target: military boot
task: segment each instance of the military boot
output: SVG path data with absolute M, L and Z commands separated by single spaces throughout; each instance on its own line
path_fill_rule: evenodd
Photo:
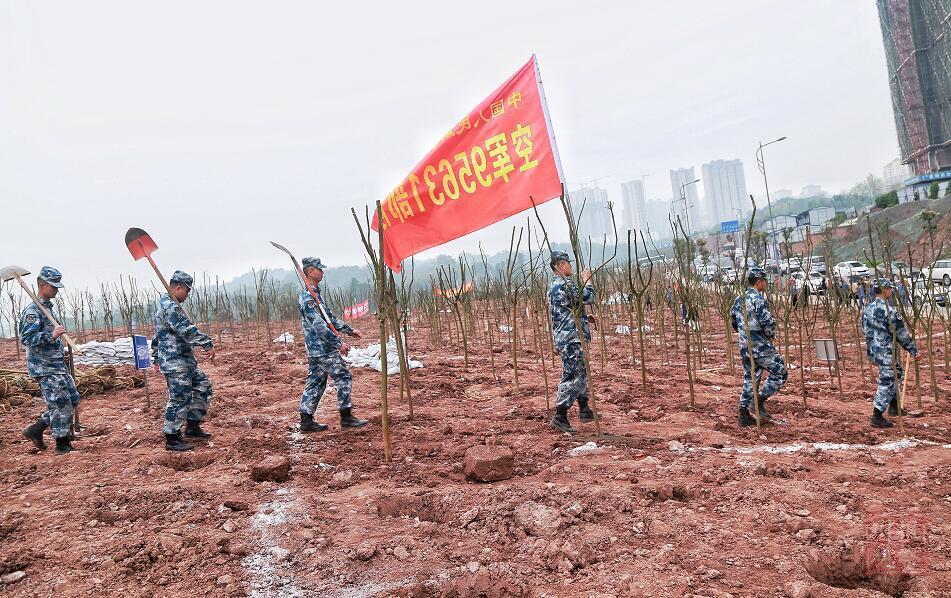
M 887 409 L 887 414 L 893 416 L 899 415 L 897 403 L 897 400 L 892 400 L 889 405 Z M 908 412 L 903 408 L 901 410 L 901 416 L 908 416 Z
M 205 431 L 200 427 L 200 421 L 188 420 L 186 426 L 185 435 L 190 437 L 201 438 L 209 438 L 213 435 Z
M 313 415 L 302 412 L 300 414 L 300 432 L 305 433 L 324 431 L 329 428 L 327 425 L 314 421 Z
M 351 408 L 340 409 L 341 426 L 347 428 L 354 428 L 362 426 L 368 423 L 368 420 L 358 418 L 353 416 Z
M 578 399 L 579 411 L 579 420 L 583 422 L 589 422 L 594 421 L 595 417 L 593 410 L 589 406 L 588 399 Z
M 575 433 L 576 431 L 571 425 L 568 416 L 568 406 L 556 406 L 556 412 L 551 422 L 551 426 L 564 432 Z
M 55 450 L 56 454 L 64 454 L 72 451 L 73 450 L 68 436 L 64 437 L 59 437 L 55 438 L 56 446 Z
M 758 401 L 759 413 L 762 422 L 769 422 L 773 420 L 773 416 L 765 409 L 765 399 L 761 399 Z
M 171 451 L 188 451 L 193 449 L 192 445 L 184 442 L 181 436 L 181 432 L 173 434 L 165 433 L 165 449 Z
M 744 407 L 739 407 L 738 425 L 741 427 L 746 427 L 755 426 L 757 422 L 756 418 Z
M 48 427 L 45 421 L 40 416 L 35 423 L 25 428 L 22 432 L 24 437 L 25 437 L 31 441 L 37 449 L 44 450 L 46 447 L 43 437 L 44 430 Z
M 872 427 L 881 428 L 889 428 L 893 427 L 893 424 L 883 416 L 882 412 L 877 409 L 873 408 L 873 414 L 871 417 L 870 422 Z

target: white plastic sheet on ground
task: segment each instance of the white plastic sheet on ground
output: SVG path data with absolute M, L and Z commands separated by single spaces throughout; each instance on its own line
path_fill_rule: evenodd
M 290 333 L 286 331 L 273 340 L 274 343 L 294 343 L 295 337 Z
M 122 337 L 110 342 L 103 342 L 93 341 L 78 345 L 82 354 L 75 355 L 75 362 L 81 365 L 98 366 L 113 365 L 134 365 L 135 361 L 134 354 L 133 342 L 131 337 Z
M 382 363 L 381 358 L 380 343 L 374 343 L 365 348 L 351 347 L 349 354 L 343 358 L 346 362 L 355 367 L 364 367 L 371 368 L 382 373 Z M 390 337 L 386 347 L 387 359 L 387 367 L 388 375 L 395 375 L 399 374 L 399 359 L 394 337 Z M 414 360 L 409 360 L 409 369 L 423 368 L 422 362 Z
M 627 335 L 631 333 L 631 327 L 624 325 L 618 325 L 615 329 L 615 334 Z M 644 332 L 649 332 L 653 331 L 651 326 L 644 324 L 640 329 Z

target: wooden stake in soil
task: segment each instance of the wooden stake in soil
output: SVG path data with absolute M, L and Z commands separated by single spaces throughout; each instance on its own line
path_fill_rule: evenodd
M 906 354 L 904 365 L 903 378 L 901 393 L 896 396 L 899 430 L 900 435 L 904 436 L 903 416 L 902 411 L 904 403 L 904 398 L 907 387 L 908 377 L 908 368 L 909 366 L 910 354 Z
M 392 462 L 392 451 L 390 439 L 389 419 L 387 398 L 388 382 L 387 329 L 386 325 L 387 285 L 385 270 L 384 252 L 383 221 L 381 203 L 377 200 L 376 207 L 378 223 L 379 263 L 378 277 L 379 291 L 378 308 L 380 323 L 381 362 L 381 417 L 384 448 L 384 458 L 387 463 Z M 399 334 L 398 327 L 395 332 Z
M 376 279 L 377 289 L 377 309 L 380 326 L 381 368 L 381 419 L 384 448 L 384 459 L 386 463 L 392 462 L 392 450 L 390 436 L 390 424 L 387 399 L 388 367 L 386 350 L 387 344 L 387 313 L 389 304 L 387 297 L 388 287 L 384 257 L 384 241 L 382 209 L 381 204 L 377 200 L 376 205 L 376 214 L 378 224 L 378 251 L 374 249 L 370 236 L 371 232 L 369 213 L 369 207 L 366 208 L 366 220 L 367 228 L 365 232 L 354 209 L 350 209 L 358 229 Z M 400 334 L 398 326 L 395 326 L 396 335 Z

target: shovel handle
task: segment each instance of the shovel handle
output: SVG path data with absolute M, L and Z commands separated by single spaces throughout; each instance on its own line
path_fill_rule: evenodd
M 19 274 L 14 274 L 18 282 L 21 286 L 29 295 L 37 306 L 47 319 L 49 319 L 54 326 L 60 326 L 60 324 L 46 307 L 42 303 L 30 287 L 24 282 Z M 69 334 L 64 332 L 61 336 L 75 354 L 82 354 L 81 350 Z

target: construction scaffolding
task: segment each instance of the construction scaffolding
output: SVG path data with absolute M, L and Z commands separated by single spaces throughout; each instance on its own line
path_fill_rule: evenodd
M 951 0 L 877 0 L 885 48 L 890 87 L 903 162 L 911 164 L 916 175 L 951 168 Z

